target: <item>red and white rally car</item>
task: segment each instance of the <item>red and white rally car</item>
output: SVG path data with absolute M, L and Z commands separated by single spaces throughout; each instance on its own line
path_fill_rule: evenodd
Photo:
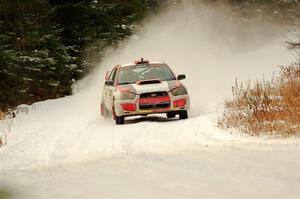
M 166 113 L 168 118 L 173 118 L 178 114 L 180 119 L 184 119 L 188 118 L 189 103 L 189 96 L 187 90 L 180 80 L 185 79 L 185 75 L 178 75 L 177 78 L 168 65 L 162 62 L 150 62 L 142 59 L 139 61 L 135 61 L 134 63 L 122 65 L 116 65 L 111 72 L 107 72 L 105 78 L 105 84 L 103 89 L 101 107 L 101 115 L 104 117 L 108 117 L 112 114 L 117 124 L 124 124 L 124 118 L 129 116 L 144 115 L 162 113 Z

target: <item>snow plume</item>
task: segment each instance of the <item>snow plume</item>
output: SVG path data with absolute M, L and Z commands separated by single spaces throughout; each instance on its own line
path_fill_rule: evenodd
M 188 79 L 183 81 L 189 89 L 192 99 L 192 106 L 194 111 L 196 107 L 195 115 L 202 108 L 220 101 L 231 94 L 231 88 L 236 77 L 242 80 L 262 78 L 264 73 L 269 78 L 278 65 L 290 63 L 292 59 L 291 55 L 287 52 L 282 35 L 283 31 L 279 27 L 266 22 L 259 22 L 259 18 L 251 20 L 244 18 L 233 12 L 237 12 L 223 6 L 216 8 L 197 3 L 182 3 L 160 13 L 160 15 L 146 21 L 140 25 L 136 34 L 126 41 L 121 44 L 118 49 L 112 49 L 106 52 L 107 56 L 90 77 L 88 77 L 84 82 L 89 84 L 81 89 L 85 91 L 87 88 L 98 89 L 94 92 L 99 94 L 100 86 L 103 82 L 104 70 L 110 70 L 114 65 L 131 62 L 142 57 L 151 60 L 160 60 L 164 61 L 172 67 L 177 74 L 185 73 Z
M 0 150 L 1 168 L 21 168 L 51 164 L 66 161 L 79 161 L 96 158 L 105 155 L 154 151 L 160 152 L 197 145 L 221 144 L 243 139 L 218 130 L 215 126 L 216 113 L 209 114 L 202 111 L 212 104 L 220 102 L 224 97 L 229 96 L 234 79 L 238 76 L 241 80 L 260 77 L 264 74 L 271 74 L 278 64 L 289 63 L 292 59 L 285 49 L 278 28 L 266 23 L 259 23 L 237 19 L 227 11 L 223 12 L 221 8 L 216 9 L 208 6 L 190 3 L 184 3 L 175 6 L 148 20 L 138 27 L 137 33 L 123 43 L 116 49 L 111 49 L 106 52 L 105 58 L 88 77 L 74 85 L 74 95 L 56 100 L 50 100 L 37 103 L 29 107 L 29 114 L 21 114 L 13 120 L 7 140 L 7 145 Z M 101 90 L 104 79 L 104 72 L 111 69 L 114 65 L 131 62 L 141 57 L 152 60 L 162 60 L 169 64 L 177 74 L 186 73 L 187 79 L 183 81 L 189 90 L 192 102 L 191 107 L 191 118 L 184 121 L 168 121 L 155 117 L 146 120 L 142 118 L 130 121 L 129 125 L 115 126 L 112 120 L 105 121 L 99 117 L 99 104 L 101 100 Z

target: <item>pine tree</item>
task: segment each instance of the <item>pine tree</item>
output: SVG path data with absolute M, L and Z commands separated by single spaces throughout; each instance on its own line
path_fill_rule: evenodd
M 67 95 L 71 93 L 70 87 L 72 75 L 72 71 L 76 69 L 76 65 L 71 64 L 73 58 L 68 54 L 67 49 L 61 42 L 61 36 L 60 38 L 61 29 L 58 24 L 53 23 L 51 20 L 54 11 L 46 0 L 34 0 L 20 1 L 22 0 L 13 1 L 5 0 L 3 11 L 0 16 L 1 21 L 0 28 L 1 32 L 0 39 L 0 55 L 1 67 L 0 74 L 1 78 L 0 87 L 0 103 L 1 109 L 12 107 L 21 103 L 30 103 L 35 101 Z
M 111 46 L 117 46 L 120 41 L 133 33 L 135 24 L 142 19 L 150 12 L 154 12 L 159 6 L 160 0 L 49 0 L 0 0 L 0 110 L 5 110 L 16 106 L 22 103 L 29 104 L 41 100 L 60 97 L 71 94 L 71 86 L 74 80 L 78 80 L 89 71 L 94 62 L 99 62 L 106 47 Z

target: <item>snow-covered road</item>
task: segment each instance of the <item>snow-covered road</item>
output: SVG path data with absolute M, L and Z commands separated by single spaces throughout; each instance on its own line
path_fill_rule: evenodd
M 22 171 L 14 170 L 7 170 L 0 174 L 1 184 L 12 193 L 14 198 L 90 198 L 216 198 L 300 198 L 300 150 L 298 145 L 270 144 L 253 144 L 249 146 L 234 144 L 228 146 L 215 146 L 187 147 L 175 153 L 162 154 L 152 153 L 142 153 L 134 155 L 124 155 L 78 164 L 57 165 L 53 167 Z
M 74 95 L 60 99 L 43 101 L 21 108 L 25 111 L 13 119 L 0 122 L 0 136 L 5 135 L 6 146 L 0 149 L 0 189 L 10 190 L 15 198 L 25 198 L 198 198 L 202 197 L 223 198 L 277 198 L 300 198 L 300 138 L 282 139 L 264 136 L 254 137 L 222 130 L 217 127 L 217 121 L 222 112 L 222 100 L 230 95 L 231 87 L 235 77 L 245 80 L 252 78 L 260 78 L 264 72 L 269 78 L 278 64 L 286 64 L 293 60 L 286 50 L 280 37 L 280 29 L 272 24 L 257 22 L 242 24 L 231 17 L 206 6 L 185 5 L 165 12 L 147 24 L 135 35 L 113 50 L 108 50 L 104 60 L 88 77 L 74 85 Z M 138 117 L 129 119 L 124 126 L 115 126 L 113 121 L 100 118 L 99 109 L 100 95 L 105 71 L 112 68 L 114 64 L 130 62 L 141 56 L 153 60 L 164 60 L 178 73 L 186 73 L 188 78 L 184 82 L 188 89 L 191 97 L 191 107 L 190 118 L 186 120 L 169 120 L 164 116 Z
M 29 107 L 30 113 L 20 114 L 11 124 L 7 145 L 0 151 L 0 188 L 7 190 L 16 198 L 189 198 L 243 198 L 300 198 L 300 138 L 280 139 L 273 139 L 266 137 L 251 137 L 223 131 L 217 128 L 216 124 L 218 107 L 194 116 L 184 121 L 175 119 L 170 121 L 163 116 L 154 116 L 146 118 L 140 117 L 130 119 L 124 126 L 115 126 L 111 120 L 106 121 L 92 114 L 86 115 L 83 111 L 79 116 L 74 110 L 76 96 L 42 102 Z

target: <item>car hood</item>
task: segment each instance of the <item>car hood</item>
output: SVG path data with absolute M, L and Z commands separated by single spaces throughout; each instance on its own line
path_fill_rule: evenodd
M 135 84 L 137 83 L 131 84 L 122 85 L 119 87 L 124 88 L 124 89 L 133 93 L 139 94 L 151 92 L 160 92 L 165 91 L 167 92 L 172 90 L 180 85 L 184 86 L 177 80 L 171 80 L 169 81 L 161 81 L 160 83 L 144 84 Z

